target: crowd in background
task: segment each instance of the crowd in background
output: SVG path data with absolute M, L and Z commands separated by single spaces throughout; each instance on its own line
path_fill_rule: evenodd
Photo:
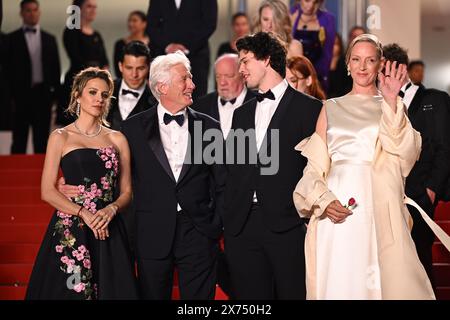
M 95 66 L 113 71 L 117 79 L 122 78 L 119 64 L 125 45 L 132 41 L 141 41 L 151 49 L 151 58 L 181 49 L 187 54 L 193 66 L 193 72 L 197 87 L 194 93 L 194 100 L 206 94 L 211 53 L 209 49 L 208 39 L 215 30 L 217 21 L 217 5 L 215 1 L 202 1 L 199 12 L 190 11 L 188 2 L 180 9 L 174 4 L 155 1 L 149 7 L 148 14 L 137 10 L 129 13 L 127 23 L 129 33 L 115 42 L 113 56 L 113 62 L 109 62 L 101 32 L 92 27 L 97 15 L 97 5 L 95 0 L 74 0 L 73 4 L 81 7 L 81 29 L 64 28 L 63 37 L 64 49 L 70 60 L 69 70 L 65 73 L 63 83 L 58 82 L 61 75 L 60 61 L 54 37 L 39 28 L 40 10 L 38 2 L 23 2 L 20 8 L 23 25 L 13 33 L 0 35 L 1 63 L 0 69 L 2 117 L 0 130 L 13 130 L 12 153 L 25 153 L 29 127 L 33 129 L 34 153 L 43 153 L 50 126 L 51 106 L 56 104 L 56 125 L 65 125 L 74 120 L 65 112 L 74 75 L 86 67 Z M 294 88 L 323 100 L 344 95 L 351 89 L 352 83 L 345 64 L 345 47 L 341 35 L 337 33 L 335 17 L 327 11 L 323 0 L 299 0 L 289 9 L 283 1 L 263 0 L 255 13 L 236 12 L 231 19 L 232 39 L 222 42 L 217 51 L 215 59 L 225 53 L 237 53 L 235 41 L 246 34 L 262 31 L 274 33 L 284 42 L 288 50 L 288 80 Z M 415 85 L 423 82 L 425 64 L 421 61 L 411 61 L 410 69 Z M 364 27 L 356 26 L 349 31 L 348 44 L 357 36 L 367 31 Z M 173 18 L 175 23 L 165 23 L 163 30 L 160 20 Z M 17 73 L 17 67 L 24 72 Z

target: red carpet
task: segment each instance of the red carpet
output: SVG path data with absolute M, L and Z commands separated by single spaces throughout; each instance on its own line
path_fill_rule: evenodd
M 49 221 L 53 213 L 53 209 L 40 200 L 40 183 L 44 156 L 34 156 L 0 156 L 0 300 L 19 300 L 24 298 L 28 281 L 37 252 Z M 173 299 L 179 299 L 179 294 L 176 275 L 174 280 Z M 216 299 L 227 299 L 226 295 L 217 287 Z
M 40 196 L 40 180 L 44 156 L 0 156 L 0 300 L 19 300 L 24 298 L 27 284 L 35 257 L 53 211 L 51 207 L 41 201 Z M 440 243 L 436 242 L 433 248 L 434 271 L 437 287 L 437 295 L 438 299 L 450 300 L 450 255 Z M 450 203 L 445 204 L 441 203 L 436 210 L 436 221 L 443 227 L 446 232 L 450 234 Z M 179 299 L 179 293 L 175 276 L 173 295 L 173 299 Z M 226 295 L 217 287 L 216 299 L 227 299 Z

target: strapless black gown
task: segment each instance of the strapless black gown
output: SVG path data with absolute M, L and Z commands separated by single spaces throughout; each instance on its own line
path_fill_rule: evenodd
M 124 225 L 119 213 L 109 224 L 109 238 L 103 241 L 95 239 L 92 231 L 80 218 L 56 211 L 51 220 L 35 262 L 26 295 L 26 299 L 53 299 L 76 300 L 113 299 L 137 299 L 138 295 L 133 262 L 131 256 Z M 67 184 L 76 185 L 80 188 L 80 196 L 72 200 L 94 213 L 112 202 L 118 177 L 119 165 L 119 154 L 113 147 L 98 149 L 83 148 L 74 150 L 65 155 L 61 160 L 61 168 Z

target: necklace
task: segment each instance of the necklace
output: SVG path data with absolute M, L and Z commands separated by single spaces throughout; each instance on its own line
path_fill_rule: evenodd
M 306 20 L 303 16 L 305 15 L 302 14 L 300 17 L 300 21 L 303 22 L 303 27 L 302 27 L 305 31 L 307 28 L 309 23 L 314 22 L 317 20 L 316 16 L 313 15 L 309 16 L 304 16 L 306 17 L 312 17 L 307 19 Z
M 79 127 L 78 128 L 77 124 L 75 120 L 74 125 L 75 127 L 79 133 L 89 138 L 91 138 L 95 137 L 99 135 L 102 129 L 102 127 L 103 126 L 99 125 L 99 128 L 97 132 L 92 134 L 88 134 L 81 131 Z

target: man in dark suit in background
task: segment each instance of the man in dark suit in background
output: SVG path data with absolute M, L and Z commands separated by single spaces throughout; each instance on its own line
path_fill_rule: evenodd
M 421 60 L 414 60 L 409 63 L 408 68 L 408 74 L 410 79 L 412 83 L 419 86 L 423 84 L 425 71 L 425 63 Z
M 0 130 L 10 130 L 10 110 L 9 91 L 7 88 L 7 84 L 5 72 L 7 48 L 6 35 L 0 31 L 0 112 L 2 116 L 0 122 Z M 0 0 L 0 29 L 1 31 L 1 27 L 3 18 L 3 7 L 2 0 Z
M 0 115 L 1 113 L 0 122 L 0 130 L 11 130 L 11 104 L 10 97 L 9 82 L 7 78 L 6 72 L 7 60 L 7 37 L 4 33 L 0 32 Z
M 206 94 L 208 87 L 208 77 L 210 61 L 210 51 L 208 41 L 209 37 L 213 34 L 216 28 L 218 11 L 217 0 L 151 0 L 148 11 L 148 25 L 147 29 L 151 40 L 150 45 L 152 55 L 157 56 L 181 50 L 185 53 L 191 62 L 193 78 L 196 84 L 196 89 L 194 93 L 194 100 Z
M 151 92 L 147 82 L 151 58 L 149 48 L 143 43 L 139 41 L 132 41 L 125 46 L 121 61 L 119 63 L 119 68 L 123 78 L 115 80 L 114 85 L 114 91 L 113 96 L 116 98 L 112 100 L 107 120 L 110 124 L 112 129 L 116 130 L 120 130 L 122 122 L 128 118 L 153 106 L 158 103 Z
M 192 80 L 189 59 L 180 51 L 155 58 L 151 64 L 149 81 L 152 92 L 159 102 L 157 107 L 151 108 L 123 122 L 122 131 L 128 140 L 132 157 L 131 162 L 133 182 L 134 204 L 136 211 L 136 246 L 139 285 L 143 299 L 170 300 L 173 283 L 173 272 L 176 267 L 178 274 L 178 282 L 181 299 L 213 299 L 216 285 L 216 269 L 218 246 L 218 239 L 222 231 L 219 210 L 222 206 L 226 171 L 222 165 L 207 162 L 202 155 L 207 146 L 202 138 L 206 130 L 211 129 L 219 135 L 219 139 L 223 144 L 223 138 L 217 121 L 206 115 L 193 111 L 187 107 L 192 104 L 192 96 L 195 86 Z M 200 161 L 195 161 L 200 154 Z
M 60 61 L 55 37 L 41 29 L 39 25 L 40 15 L 39 3 L 35 0 L 22 0 L 20 4 L 20 13 L 23 20 L 23 26 L 8 35 L 8 59 L 7 70 L 8 78 L 11 82 L 11 93 L 13 101 L 13 141 L 10 153 L 26 153 L 29 126 L 33 129 L 34 153 L 45 153 L 50 126 L 52 104 L 56 99 L 60 84 Z
M 123 78 L 114 80 L 114 90 L 110 108 L 107 118 L 111 128 L 120 131 L 123 121 L 139 113 L 157 105 L 157 101 L 152 94 L 147 82 L 151 59 L 150 50 L 147 45 L 139 41 L 132 41 L 125 46 L 119 66 Z M 133 201 L 130 206 L 121 216 L 124 221 L 126 227 L 131 249 L 134 254 L 135 251 L 135 236 L 136 230 L 135 226 L 134 205 Z
M 439 201 L 446 191 L 448 178 L 450 173 L 450 99 L 447 93 L 433 89 L 426 89 L 423 85 L 415 86 L 408 77 L 402 87 L 400 94 L 405 105 L 408 109 L 408 116 L 414 129 L 420 132 L 422 139 L 422 149 L 420 157 L 407 178 L 405 187 L 406 195 L 412 199 L 433 219 L 434 211 Z M 434 287 L 432 264 L 432 246 L 435 238 L 434 234 L 422 218 L 417 210 L 411 206 L 407 206 L 413 218 L 412 236 L 420 259 Z M 396 44 L 390 44 L 383 47 L 383 54 L 387 60 L 409 65 L 407 51 Z
M 233 288 L 237 299 L 306 299 L 304 245 L 306 230 L 304 222 L 298 215 L 293 202 L 293 190 L 302 176 L 307 160 L 293 149 L 303 139 L 312 135 L 322 106 L 320 101 L 297 91 L 290 87 L 285 79 L 286 65 L 286 50 L 280 42 L 268 33 L 260 32 L 254 35 L 245 37 L 237 41 L 240 63 L 240 70 L 249 88 L 257 88 L 259 92 L 256 97 L 234 111 L 232 127 L 227 139 L 227 151 L 233 150 L 238 159 L 227 159 L 228 172 L 223 213 L 223 218 L 225 241 L 225 253 L 230 270 Z M 233 130 L 248 132 L 244 150 L 241 142 L 237 147 L 231 144 L 236 141 Z M 238 151 L 245 150 L 245 155 Z
M 197 111 L 207 114 L 220 122 L 221 129 L 225 138 L 226 138 L 231 127 L 233 112 L 244 103 L 254 97 L 254 93 L 246 88 L 245 83 L 239 71 L 239 59 L 237 54 L 224 54 L 215 61 L 215 74 L 217 90 L 202 97 L 195 101 L 192 107 Z

